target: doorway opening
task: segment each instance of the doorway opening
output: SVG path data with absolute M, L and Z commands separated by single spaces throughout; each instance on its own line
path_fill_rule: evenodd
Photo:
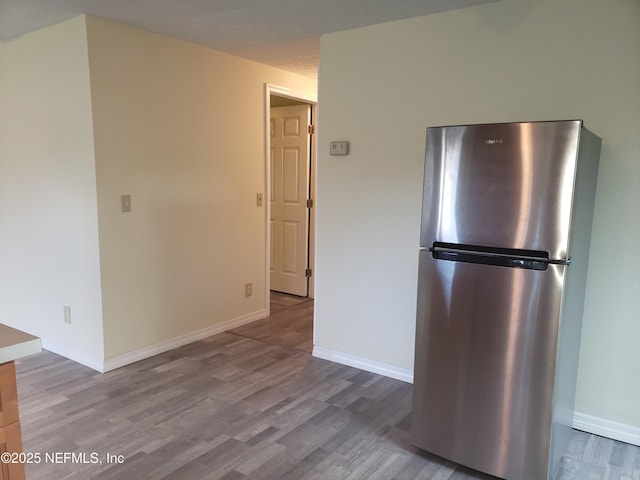
M 315 212 L 313 203 L 315 195 L 315 166 L 316 144 L 313 124 L 316 116 L 316 98 L 305 93 L 267 84 L 265 88 L 265 127 L 266 227 L 266 250 L 265 295 L 267 312 L 271 312 L 272 291 L 296 296 L 313 298 L 314 286 L 315 229 Z

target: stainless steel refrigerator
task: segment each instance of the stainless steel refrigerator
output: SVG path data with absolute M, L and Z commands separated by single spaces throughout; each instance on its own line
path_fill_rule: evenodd
M 421 232 L 411 442 L 420 448 L 463 465 L 507 480 L 539 480 L 551 478 L 571 435 L 585 287 L 601 139 L 583 127 L 581 120 L 555 121 L 428 128 Z

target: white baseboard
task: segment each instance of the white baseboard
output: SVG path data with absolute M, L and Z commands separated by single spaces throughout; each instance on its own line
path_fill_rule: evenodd
M 596 417 L 575 411 L 573 421 L 573 428 L 579 430 L 616 440 L 635 445 L 640 446 L 640 428 Z
M 312 356 L 342 364 L 385 376 L 406 382 L 413 383 L 413 371 L 381 362 L 319 346 L 314 344 Z
M 179 347 L 223 332 L 252 322 L 267 317 L 267 312 L 265 308 L 251 313 L 186 334 L 148 346 L 119 355 L 105 359 L 103 365 L 103 372 L 107 372 Z
M 64 357 L 77 363 L 79 363 L 101 373 L 103 372 L 103 362 L 101 358 L 91 358 L 65 347 L 62 347 L 42 338 L 41 341 L 42 348 L 49 351 Z

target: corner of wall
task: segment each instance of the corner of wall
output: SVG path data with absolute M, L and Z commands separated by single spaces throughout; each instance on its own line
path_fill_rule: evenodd
M 103 354 L 101 299 L 99 278 L 96 185 L 85 19 L 81 16 L 28 34 L 3 44 L 3 74 L 0 78 L 0 104 L 4 105 L 0 119 L 0 225 L 4 234 L 0 237 L 0 262 L 3 266 L 3 274 L 0 278 L 0 321 L 41 337 L 43 344 L 56 344 L 60 350 L 71 351 L 95 363 Z M 65 305 L 70 307 L 72 323 L 66 323 L 63 311 Z

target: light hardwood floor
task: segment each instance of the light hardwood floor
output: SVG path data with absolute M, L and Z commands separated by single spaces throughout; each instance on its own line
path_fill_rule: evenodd
M 26 465 L 28 480 L 97 479 L 139 480 L 174 479 L 280 479 L 291 480 L 376 479 L 487 480 L 491 478 L 417 450 L 409 444 L 411 386 L 402 382 L 316 358 L 307 353 L 310 338 L 312 301 L 293 298 L 276 298 L 272 318 L 200 341 L 102 375 L 47 351 L 18 363 L 18 381 L 25 452 L 42 454 L 42 463 Z M 640 448 L 576 431 L 557 480 L 640 480 Z M 86 455 L 89 462 L 94 451 L 102 464 L 45 462 L 45 452 L 72 452 Z M 106 454 L 123 455 L 124 463 L 106 464 Z M 307 327 L 302 327 L 301 311 L 305 311 Z M 284 321 L 290 312 L 291 324 Z M 299 334 L 307 331 L 308 339 Z

